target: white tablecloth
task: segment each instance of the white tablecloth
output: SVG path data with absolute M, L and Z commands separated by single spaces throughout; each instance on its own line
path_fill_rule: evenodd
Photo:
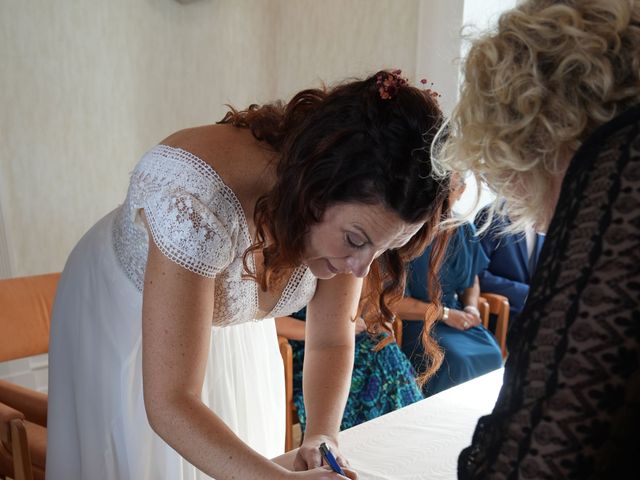
M 433 480 L 457 478 L 457 459 L 461 450 L 470 444 L 478 418 L 492 411 L 503 381 L 503 369 L 499 369 L 404 408 L 339 433 L 341 449 L 359 475 L 360 480 L 409 480 L 426 479 Z M 293 451 L 280 458 L 293 459 Z

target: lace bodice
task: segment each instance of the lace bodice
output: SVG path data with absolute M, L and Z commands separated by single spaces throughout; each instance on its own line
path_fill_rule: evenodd
M 230 325 L 268 317 L 288 315 L 307 305 L 315 292 L 316 280 L 306 266 L 300 266 L 294 271 L 272 312 L 260 312 L 258 304 L 258 286 L 252 279 L 243 279 L 243 254 L 252 241 L 242 206 L 236 196 L 212 167 L 197 157 L 181 149 L 158 145 L 145 154 L 133 171 L 126 199 L 116 215 L 113 231 L 114 249 L 122 267 L 129 278 L 141 293 L 148 250 L 148 238 L 141 214 L 143 209 L 155 244 L 167 257 L 192 272 L 206 277 L 215 278 L 215 305 L 212 323 L 217 326 Z M 253 259 L 249 258 L 249 267 L 254 269 Z

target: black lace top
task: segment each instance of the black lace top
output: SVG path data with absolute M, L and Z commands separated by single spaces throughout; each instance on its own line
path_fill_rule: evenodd
M 509 333 L 509 351 L 503 387 L 493 412 L 479 420 L 471 446 L 462 451 L 459 460 L 459 479 L 550 479 L 629 478 L 629 471 L 639 471 L 640 449 L 640 107 L 635 107 L 597 129 L 575 155 L 564 180 L 559 201 L 541 255 L 525 309 Z

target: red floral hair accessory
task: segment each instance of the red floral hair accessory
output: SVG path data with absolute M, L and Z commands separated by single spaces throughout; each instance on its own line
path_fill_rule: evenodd
M 392 99 L 396 94 L 399 88 L 400 87 L 408 84 L 408 80 L 401 76 L 401 70 L 397 69 L 397 70 L 381 72 L 376 76 L 376 83 L 380 97 L 384 100 Z
M 401 76 L 401 70 L 398 69 L 390 71 L 384 71 L 379 73 L 376 78 L 376 85 L 381 99 L 386 100 L 392 99 L 397 93 L 399 88 L 409 83 L 407 78 Z M 431 81 L 428 88 L 425 89 L 426 93 L 432 97 L 437 103 L 437 99 L 442 96 L 431 88 L 433 84 Z M 425 78 L 420 80 L 421 84 L 426 85 L 429 81 Z

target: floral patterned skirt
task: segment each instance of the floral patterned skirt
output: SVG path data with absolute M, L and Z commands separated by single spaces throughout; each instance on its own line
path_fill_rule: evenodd
M 411 364 L 395 342 L 390 343 L 378 351 L 373 350 L 379 341 L 370 337 L 368 333 L 364 332 L 356 336 L 354 363 L 351 386 L 341 425 L 341 431 L 348 428 L 423 399 L 422 394 L 416 383 L 416 376 Z M 293 351 L 293 397 L 303 433 L 306 426 L 306 416 L 302 391 L 302 370 L 304 355 L 304 341 L 290 341 Z

